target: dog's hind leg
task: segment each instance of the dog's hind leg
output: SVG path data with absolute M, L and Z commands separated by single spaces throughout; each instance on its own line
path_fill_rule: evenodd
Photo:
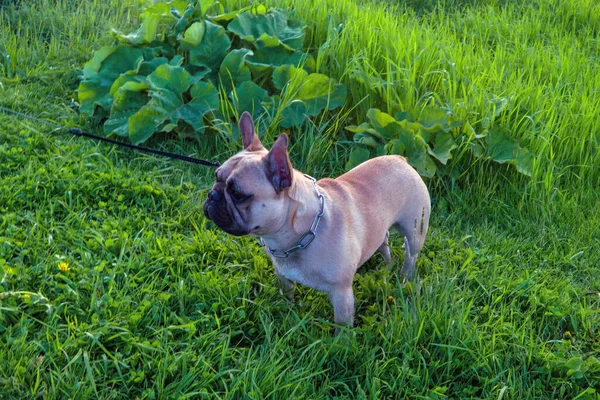
M 385 261 L 388 265 L 391 261 L 391 257 L 389 245 L 389 230 L 386 234 L 385 239 L 381 246 L 379 247 L 377 251 L 382 255 Z
M 405 249 L 404 256 L 404 261 L 403 266 L 401 270 L 401 274 L 405 275 L 407 280 L 411 281 L 414 279 L 414 275 L 416 267 L 416 261 L 418 252 L 413 254 L 412 249 L 410 245 L 410 240 L 406 237 L 404 237 L 404 245 Z
M 404 258 L 404 263 L 401 272 L 409 281 L 413 280 L 415 272 L 417 256 L 423 246 L 428 229 L 430 208 L 428 207 L 424 207 L 419 218 L 414 218 L 409 221 L 402 221 L 395 225 L 404 237 L 404 245 L 405 249 Z

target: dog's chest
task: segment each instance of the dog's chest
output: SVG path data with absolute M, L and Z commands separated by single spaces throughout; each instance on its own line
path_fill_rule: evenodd
M 276 273 L 291 281 L 310 287 L 314 289 L 323 291 L 326 290 L 326 285 L 321 276 L 308 265 L 302 263 L 300 258 L 296 259 L 291 257 L 286 259 L 276 258 L 272 258 Z

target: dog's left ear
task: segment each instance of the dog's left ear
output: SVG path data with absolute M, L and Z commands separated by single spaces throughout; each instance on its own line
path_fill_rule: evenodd
M 276 191 L 279 192 L 286 188 L 291 186 L 293 175 L 293 170 L 287 149 L 288 147 L 288 136 L 284 133 L 282 133 L 273 145 L 267 156 L 265 158 L 265 170 L 266 174 Z
M 254 127 L 254 123 L 251 116 L 248 112 L 244 112 L 241 116 L 238 124 L 240 132 L 242 138 L 243 150 L 254 151 L 260 150 L 264 148 L 260 140 L 256 134 Z

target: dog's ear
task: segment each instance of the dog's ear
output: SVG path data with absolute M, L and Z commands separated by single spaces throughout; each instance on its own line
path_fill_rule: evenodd
M 284 133 L 282 133 L 273 145 L 267 156 L 265 158 L 265 171 L 267 177 L 271 182 L 276 191 L 279 192 L 286 188 L 292 186 L 293 170 L 289 157 L 288 150 L 288 136 Z
M 240 132 L 242 139 L 243 149 L 250 151 L 256 151 L 264 148 L 260 140 L 256 134 L 254 127 L 254 123 L 251 116 L 248 112 L 244 112 L 241 116 L 238 123 Z

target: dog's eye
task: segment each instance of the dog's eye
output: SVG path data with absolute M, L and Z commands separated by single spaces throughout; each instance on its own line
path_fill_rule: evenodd
M 230 192 L 231 197 L 235 200 L 239 202 L 246 200 L 249 196 L 234 189 L 231 189 Z

